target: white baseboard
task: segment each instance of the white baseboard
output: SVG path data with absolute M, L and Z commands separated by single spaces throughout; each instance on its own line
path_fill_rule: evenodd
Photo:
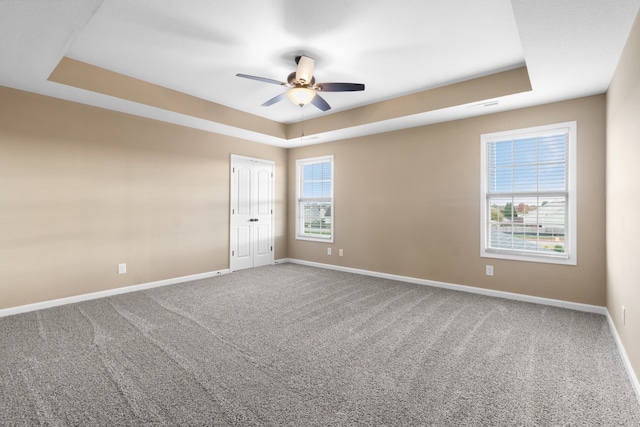
M 208 278 L 229 273 L 228 269 L 221 270 L 168 279 L 141 284 L 101 291 L 69 297 L 46 301 L 3 309 L 0 309 L 0 317 L 8 316 L 32 311 L 54 307 L 78 302 L 100 298 L 147 289 L 175 284 L 202 279 Z
M 606 316 L 619 352 L 628 375 L 639 402 L 640 402 L 640 384 L 636 375 L 631 365 L 625 349 L 617 331 L 614 323 L 606 307 L 532 296 L 460 285 L 415 278 L 333 265 L 288 258 L 275 261 L 277 265 L 286 262 L 303 265 L 359 274 L 411 283 L 448 289 L 465 292 L 545 305 L 598 314 Z
M 636 374 L 631 364 L 624 346 L 616 328 L 613 320 L 608 310 L 606 315 L 611 331 L 625 367 L 632 384 L 632 386 L 640 404 L 640 383 Z
M 326 264 L 294 259 L 283 259 L 276 262 L 281 263 L 287 262 L 328 269 L 353 273 L 399 281 L 453 290 L 502 298 L 551 306 L 605 315 L 607 311 L 606 307 L 572 302 L 547 298 L 531 296 L 527 295 L 467 286 L 410 277 L 384 273 Z

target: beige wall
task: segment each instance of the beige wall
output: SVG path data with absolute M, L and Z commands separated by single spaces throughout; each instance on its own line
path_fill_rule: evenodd
M 275 191 L 276 197 L 275 258 L 287 256 L 286 223 L 286 150 L 133 116 L 0 87 L 0 309 L 53 299 L 229 268 L 229 161 L 232 153 L 276 161 Z M 117 263 L 127 263 L 128 274 L 117 275 Z
M 614 321 L 636 375 L 640 375 L 640 223 L 638 216 L 640 209 L 640 34 L 640 18 L 637 18 L 607 94 L 607 261 L 608 265 L 607 284 L 607 307 Z M 622 305 L 626 306 L 626 325 L 622 320 Z
M 294 149 L 289 152 L 289 218 L 295 217 L 295 159 L 331 154 L 335 155 L 335 244 L 329 244 L 295 240 L 295 222 L 289 221 L 289 257 L 304 260 L 419 278 L 603 306 L 605 302 L 605 96 L 601 95 L 581 99 L 377 135 Z M 567 121 L 577 120 L 578 133 L 578 266 L 570 266 L 480 258 L 480 134 Z M 495 276 L 485 276 L 486 264 L 495 266 Z M 327 245 L 334 248 L 332 257 L 327 255 Z M 336 257 L 339 248 L 344 249 L 344 257 Z
M 288 257 L 433 280 L 600 305 L 605 305 L 604 218 L 604 95 L 594 97 L 315 146 L 287 150 L 0 87 L 0 309 L 69 296 L 228 268 L 229 154 L 234 153 L 276 161 L 276 259 Z M 578 120 L 579 234 L 578 267 L 479 258 L 479 134 L 570 120 Z M 336 160 L 336 240 L 332 247 L 345 250 L 345 257 L 326 256 L 326 244 L 294 240 L 293 203 L 286 204 L 295 197 L 294 170 L 295 159 L 333 153 Z M 129 273 L 118 276 L 116 265 L 126 261 Z M 484 265 L 495 265 L 495 277 L 484 276 Z

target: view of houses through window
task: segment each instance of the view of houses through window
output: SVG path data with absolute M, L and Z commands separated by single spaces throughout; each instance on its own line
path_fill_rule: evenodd
M 491 247 L 497 248 L 542 251 L 554 251 L 560 253 L 565 253 L 565 231 L 566 203 L 563 198 L 539 197 L 517 198 L 490 198 L 491 231 L 490 238 Z

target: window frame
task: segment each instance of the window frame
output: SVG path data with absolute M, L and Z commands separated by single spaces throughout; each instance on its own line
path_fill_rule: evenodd
M 296 198 L 295 221 L 296 225 L 295 236 L 296 240 L 300 240 L 330 243 L 334 243 L 335 211 L 334 188 L 335 180 L 334 182 L 335 164 L 333 155 L 327 155 L 318 157 L 298 159 L 296 161 Z M 322 237 L 314 236 L 304 232 L 304 217 L 300 211 L 303 202 L 314 200 L 330 203 L 331 209 L 330 236 L 326 237 Z M 327 162 L 331 162 L 330 187 L 330 193 L 329 197 L 311 198 L 303 198 L 302 194 L 304 178 L 303 171 L 303 166 Z
M 481 177 L 480 200 L 481 212 L 480 218 L 481 228 L 481 237 L 480 241 L 481 257 L 522 261 L 570 265 L 577 265 L 577 150 L 577 121 L 571 121 L 547 125 L 483 134 L 481 136 Z M 535 136 L 553 135 L 567 132 L 566 186 L 566 190 L 560 191 L 544 191 L 526 192 L 513 190 L 509 192 L 491 193 L 488 187 L 488 161 L 489 153 L 488 148 L 489 144 L 502 141 L 523 139 Z M 490 221 L 491 217 L 489 200 L 493 194 L 494 198 L 501 195 L 516 197 L 551 197 L 561 193 L 566 197 L 565 232 L 565 252 L 561 254 L 528 251 L 522 250 L 490 247 Z

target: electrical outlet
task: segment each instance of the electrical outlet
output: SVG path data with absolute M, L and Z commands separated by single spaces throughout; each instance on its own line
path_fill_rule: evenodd
M 122 264 L 118 264 L 118 274 L 125 274 L 127 271 L 126 267 L 126 263 L 120 263 Z
M 622 306 L 622 320 L 624 326 L 626 323 L 626 310 L 625 306 Z
M 329 247 L 327 249 L 327 255 L 332 255 L 332 249 L 333 248 Z
M 344 254 L 343 249 L 339 249 L 339 255 L 341 258 Z
M 486 265 L 486 275 L 489 276 L 493 276 L 494 274 L 494 267 L 491 265 Z

